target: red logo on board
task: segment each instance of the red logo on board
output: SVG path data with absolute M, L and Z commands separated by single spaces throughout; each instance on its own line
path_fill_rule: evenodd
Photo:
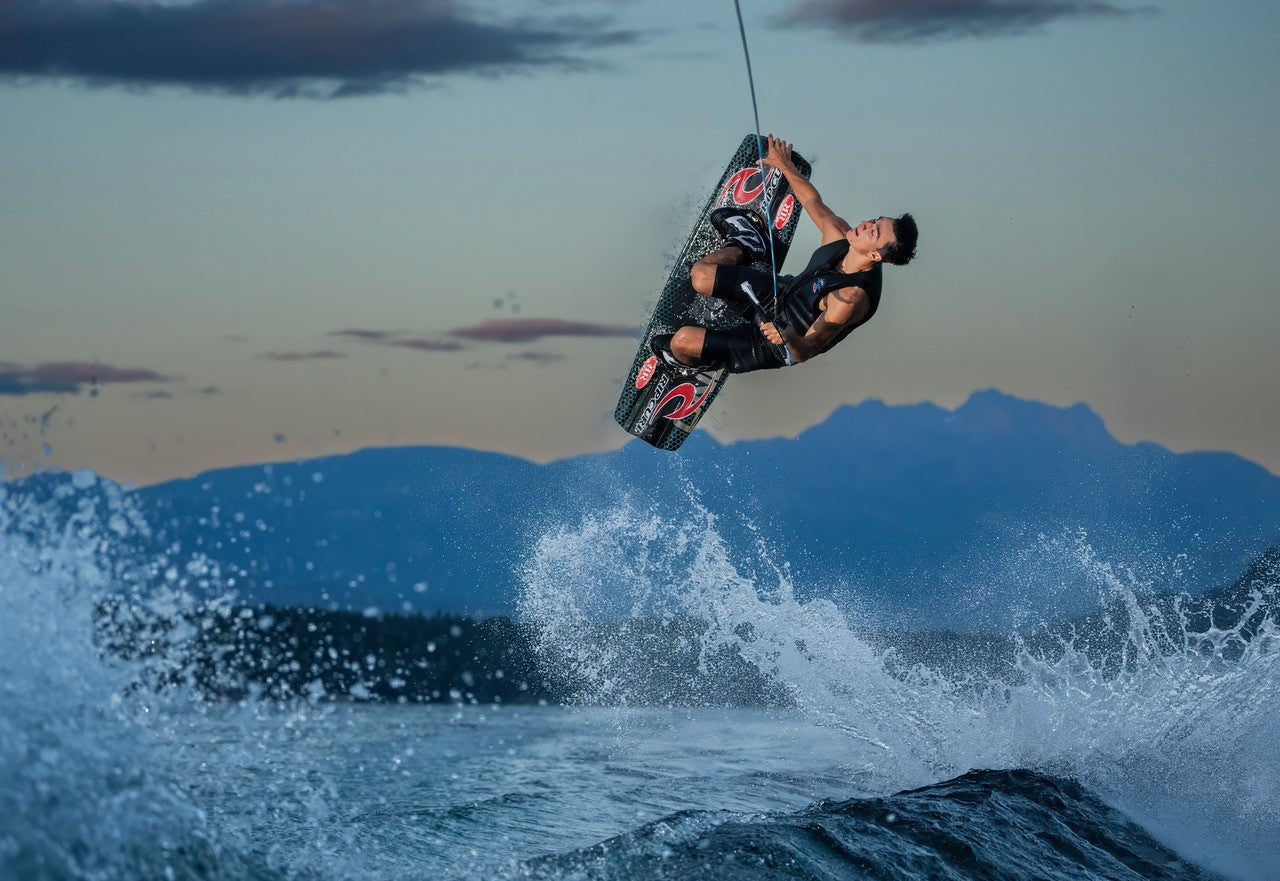
M 696 413 L 705 402 L 715 385 L 713 380 L 704 391 L 701 397 L 696 397 L 697 391 L 694 385 L 687 382 L 677 386 L 665 395 L 659 403 L 658 407 L 659 413 L 667 403 L 677 399 L 681 400 L 680 406 L 672 412 L 663 414 L 666 418 L 674 420 L 686 418 Z
M 732 198 L 735 203 L 741 205 L 749 204 L 760 196 L 764 191 L 767 177 L 759 167 L 750 167 L 738 171 L 726 182 L 720 194 L 719 201 L 723 201 L 726 195 L 732 193 Z M 748 182 L 753 177 L 757 179 L 749 187 Z
M 652 355 L 644 363 L 641 367 L 635 380 L 635 389 L 643 389 L 651 379 L 656 369 L 657 363 L 657 357 Z
M 790 219 L 794 211 L 796 201 L 794 195 L 789 194 L 783 201 L 777 212 L 775 223 L 776 229 L 782 230 Z

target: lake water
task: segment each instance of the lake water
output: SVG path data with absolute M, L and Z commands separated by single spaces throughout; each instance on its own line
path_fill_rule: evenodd
M 689 530 L 685 560 L 646 560 L 633 543 L 663 525 L 617 515 L 549 531 L 528 556 L 521 613 L 540 634 L 537 663 L 554 667 L 578 682 L 575 701 L 616 706 L 359 705 L 322 693 L 283 705 L 250 694 L 243 701 L 208 702 L 182 688 L 139 689 L 141 666 L 152 675 L 182 660 L 159 652 L 137 663 L 103 656 L 95 640 L 94 601 L 127 585 L 132 570 L 110 552 L 133 528 L 126 510 L 86 511 L 69 523 L 9 510 L 0 533 L 0 879 L 87 879 L 813 878 L 1196 878 L 1206 871 L 1251 881 L 1280 880 L 1280 642 L 1272 630 L 1160 641 L 1134 615 L 1121 665 L 1096 666 L 1079 650 L 1048 660 L 1025 652 L 1013 678 L 994 677 L 961 658 L 944 667 L 900 664 L 860 635 L 854 612 L 820 599 L 798 600 L 781 569 L 768 577 L 741 575 L 709 522 Z M 789 695 L 791 709 L 650 708 L 633 706 L 627 681 L 647 655 L 584 637 L 592 607 L 605 599 L 654 615 L 692 615 L 709 622 L 705 649 L 731 645 Z M 152 612 L 180 622 L 181 595 L 162 591 L 134 596 Z

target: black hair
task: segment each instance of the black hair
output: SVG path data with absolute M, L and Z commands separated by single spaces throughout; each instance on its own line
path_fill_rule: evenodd
M 892 226 L 896 242 L 879 249 L 883 261 L 895 265 L 904 265 L 908 263 L 915 257 L 918 235 L 918 230 L 916 222 L 910 213 L 905 213 L 892 221 Z

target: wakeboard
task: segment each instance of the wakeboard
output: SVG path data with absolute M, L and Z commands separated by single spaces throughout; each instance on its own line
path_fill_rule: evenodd
M 722 244 L 720 236 L 709 223 L 709 214 L 718 207 L 733 206 L 751 209 L 764 219 L 768 203 L 768 227 L 774 238 L 774 269 L 780 272 L 798 222 L 800 209 L 781 171 L 759 164 L 765 146 L 751 133 L 741 142 L 706 202 L 664 286 L 624 384 L 614 414 L 619 426 L 658 449 L 678 450 L 723 389 L 727 376 L 726 369 L 673 368 L 655 356 L 649 347 L 653 336 L 671 333 L 688 324 L 727 331 L 747 321 L 719 300 L 697 294 L 691 286 L 690 273 L 693 263 Z M 803 176 L 809 178 L 811 165 L 794 152 L 791 159 Z M 771 269 L 768 256 L 755 266 L 767 272 Z

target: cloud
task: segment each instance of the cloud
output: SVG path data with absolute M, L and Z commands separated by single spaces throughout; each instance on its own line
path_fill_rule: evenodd
M 515 344 L 529 343 L 548 337 L 616 337 L 633 338 L 640 332 L 635 327 L 547 318 L 503 318 L 487 320 L 478 324 L 456 328 L 448 332 L 447 337 L 413 337 L 401 332 L 381 330 L 351 329 L 331 331 L 330 336 L 349 337 L 373 343 L 430 352 L 444 352 L 463 351 L 468 348 L 461 340 Z
M 130 396 L 135 399 L 143 400 L 150 399 L 169 399 L 174 396 L 171 392 L 164 390 L 157 390 L 153 391 L 136 393 Z
M 83 384 L 129 383 L 140 382 L 167 382 L 171 379 L 146 368 L 121 368 L 94 362 L 61 361 L 63 362 L 44 362 L 31 370 L 34 375 L 50 381 L 62 381 Z
M 179 4 L 146 0 L 0 0 L 0 74 L 20 78 L 52 77 L 135 87 L 171 85 L 236 94 L 326 98 L 400 91 L 427 80 L 458 74 L 510 74 L 548 68 L 571 70 L 590 66 L 580 57 L 582 52 L 636 41 L 636 32 L 612 29 L 606 20 L 575 17 L 500 20 L 471 9 L 459 0 L 196 0 Z
M 348 329 L 329 332 L 331 336 L 350 337 L 364 341 L 423 351 L 444 352 L 464 350 L 465 345 L 455 340 L 412 337 L 402 337 L 399 333 L 390 331 L 359 329 Z
M 388 342 L 392 345 L 422 351 L 457 351 L 464 350 L 466 346 L 454 340 L 414 339 L 405 339 Z
M 24 375 L 7 372 L 0 372 L 0 395 L 7 395 L 11 396 L 46 393 L 78 393 L 79 388 L 76 384 L 62 383 L 46 383 L 37 381 Z
M 350 337 L 368 341 L 382 341 L 387 339 L 393 335 L 391 332 L 365 329 L 344 329 L 330 332 L 330 336 Z
M 57 394 L 76 394 L 84 387 L 115 383 L 170 382 L 171 378 L 144 368 L 124 368 L 92 362 L 63 361 L 59 362 L 46 362 L 30 367 L 9 363 L 0 363 L 0 395 Z
M 329 350 L 320 350 L 309 352 L 266 352 L 259 355 L 262 359 L 280 362 L 292 362 L 310 360 L 338 359 L 348 357 L 345 353 Z
M 1118 19 L 1155 12 L 1151 7 L 1129 8 L 1092 0 L 804 0 L 777 14 L 774 23 L 784 26 L 813 26 L 830 28 L 867 43 L 923 43 L 975 37 L 1015 36 L 1036 30 L 1053 21 L 1063 19 L 1104 18 Z
M 600 337 L 635 337 L 639 330 L 633 327 L 543 318 L 510 318 L 488 320 L 476 325 L 458 328 L 450 332 L 452 336 L 471 340 L 506 343 L 526 343 L 553 336 Z

